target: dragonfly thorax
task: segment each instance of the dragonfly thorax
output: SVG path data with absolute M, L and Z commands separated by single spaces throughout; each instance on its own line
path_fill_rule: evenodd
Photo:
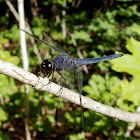
M 69 55 L 62 55 L 62 54 L 58 56 L 53 60 L 54 66 L 54 70 L 56 71 L 60 71 L 69 69 L 75 66 L 75 62 L 73 60 Z

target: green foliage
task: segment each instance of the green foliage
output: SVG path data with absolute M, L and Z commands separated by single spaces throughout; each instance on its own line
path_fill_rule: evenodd
M 7 135 L 0 134 L 0 140 L 10 140 L 10 137 Z
M 112 104 L 113 105 L 116 100 L 116 99 L 118 95 L 121 91 L 121 83 L 120 79 L 116 76 L 111 76 L 111 74 L 109 72 L 105 74 L 105 79 L 103 76 L 95 74 L 93 74 L 88 82 L 88 85 L 87 85 L 83 87 L 83 91 L 87 92 L 89 97 L 94 99 L 95 100 L 100 100 L 100 102 L 110 105 Z
M 13 79 L 1 74 L 0 75 L 0 80 L 1 78 L 0 85 L 1 95 L 5 97 L 8 96 L 10 96 L 8 95 L 14 93 L 17 89 L 17 88 Z
M 83 31 L 75 31 L 74 34 L 75 39 L 84 40 L 86 42 L 90 42 L 91 44 L 92 40 L 89 36 L 87 32 Z
M 126 46 L 127 50 L 132 54 L 125 54 L 124 57 L 121 58 L 116 61 L 117 60 L 114 60 L 112 61 L 113 65 L 113 69 L 119 72 L 125 72 L 133 76 L 135 78 L 131 81 L 125 80 L 126 81 L 122 82 L 123 92 L 119 100 L 118 99 L 118 104 L 120 104 L 125 100 L 131 101 L 132 102 L 136 105 L 139 106 L 140 104 L 140 93 L 139 95 L 140 87 L 139 85 L 140 81 L 140 65 L 139 60 L 140 62 L 140 54 L 139 56 L 140 48 L 140 41 L 135 40 L 134 38 L 129 38 L 131 39 L 127 39 L 127 44 Z
M 70 140 L 83 140 L 85 137 L 85 133 L 83 132 L 81 132 L 77 134 L 74 133 L 70 134 L 69 139 Z
M 9 39 L 9 40 L 14 42 L 19 41 L 19 30 L 17 25 L 13 25 L 11 29 L 9 30 L 2 31 L 0 34 L 1 37 Z M 14 38 L 13 36 L 14 34 Z
M 74 124 L 76 129 L 77 127 L 82 126 L 82 121 L 80 113 L 78 111 L 74 111 L 69 113 L 68 111 L 65 115 L 66 119 L 67 117 L 68 122 Z
M 1 109 L 3 108 L 0 108 L 0 128 L 2 125 L 2 121 L 4 121 L 8 120 L 7 115 L 6 117 L 6 112 Z
M 16 56 L 12 56 L 9 51 L 6 51 L 0 50 L 0 59 L 4 60 L 2 61 L 7 61 L 15 65 L 18 65 L 19 63 L 19 58 Z
M 140 27 L 140 19 L 139 5 L 134 3 L 128 2 L 128 0 L 106 1 L 91 1 L 88 3 L 84 1 L 79 2 L 68 0 L 66 8 L 63 7 L 63 0 L 50 1 L 42 0 L 37 2 L 39 7 L 29 5 L 25 0 L 25 7 L 26 19 L 32 28 L 33 33 L 41 39 L 44 39 L 42 33 L 44 30 L 69 54 L 73 57 L 78 57 L 79 54 L 85 58 L 102 56 L 112 54 L 116 51 L 125 53 L 124 57 L 108 62 L 103 62 L 96 64 L 87 66 L 89 71 L 88 75 L 84 74 L 84 85 L 83 90 L 85 95 L 104 104 L 130 111 L 135 111 L 135 106 L 139 105 L 140 100 L 138 92 L 139 90 L 139 46 L 139 42 L 133 39 L 135 38 L 139 40 Z M 66 125 L 62 130 L 63 133 L 57 133 L 56 129 L 60 130 L 62 126 L 56 126 L 55 110 L 56 106 L 60 106 L 58 99 L 52 95 L 43 92 L 37 91 L 30 87 L 28 98 L 29 98 L 29 122 L 31 133 L 34 139 L 65 139 L 87 139 L 87 133 L 83 132 L 81 115 L 79 111 L 79 107 L 74 105 L 70 106 L 70 111 L 65 114 L 67 121 Z M 17 81 L 4 75 L 0 75 L 0 93 L 4 101 L 4 105 L 0 104 L 0 126 L 2 129 L 0 135 L 0 139 L 13 139 L 9 128 L 2 128 L 9 123 L 15 131 L 13 132 L 22 137 L 21 132 L 24 132 L 24 112 L 25 114 L 24 105 L 24 86 Z M 1 5 L 0 36 L 0 59 L 13 63 L 15 65 L 21 66 L 21 56 L 19 44 L 19 27 L 18 27 L 14 17 L 8 8 L 2 0 L 0 0 Z M 84 112 L 86 129 L 91 137 L 88 139 L 126 139 L 124 135 L 127 127 L 128 123 L 124 122 L 87 110 Z M 30 66 L 29 71 L 37 71 L 38 72 L 35 66 L 39 64 L 32 45 L 29 40 L 29 36 L 27 36 L 28 44 L 28 54 Z M 43 59 L 52 58 L 58 54 L 42 43 L 37 42 L 37 46 L 40 54 Z M 67 34 L 66 38 L 63 38 L 62 31 L 62 10 L 66 10 L 66 14 L 65 18 L 66 22 L 66 29 Z M 130 82 L 130 76 L 126 74 L 125 80 L 121 81 L 123 75 L 114 71 L 122 72 L 126 72 L 135 78 Z M 135 139 L 136 135 L 136 131 L 139 135 L 139 127 L 136 127 L 135 132 L 128 139 Z M 126 38 L 135 37 L 127 40 L 127 50 L 124 48 L 126 40 Z M 17 5 L 16 0 L 11 0 L 14 7 Z M 77 91 L 77 86 L 75 83 L 73 91 Z M 115 71 L 110 70 L 111 63 L 113 64 L 113 68 Z M 73 44 L 75 40 L 77 44 L 75 48 Z M 33 11 L 36 12 L 37 16 L 33 16 Z M 132 54 L 126 54 L 129 50 Z M 61 110 L 67 110 L 65 106 Z M 69 130 L 67 132 L 63 131 L 67 129 Z M 30 11 L 26 9 L 33 9 Z
M 0 77 L 1 81 L 0 82 L 0 89 L 2 96 L 6 97 L 9 93 L 10 94 L 14 93 L 17 89 L 16 85 L 15 84 L 14 79 L 13 79 L 1 74 Z M 19 58 L 16 56 L 12 56 L 10 52 L 5 50 L 5 51 L 1 49 L 0 52 L 0 59 L 4 60 L 2 61 L 7 61 L 15 65 L 18 65 L 19 63 Z M 5 38 L 1 40 L 0 43 L 6 43 L 7 41 Z M 1 35 L 0 37 L 2 37 Z M 2 47 L 1 45 L 0 47 Z

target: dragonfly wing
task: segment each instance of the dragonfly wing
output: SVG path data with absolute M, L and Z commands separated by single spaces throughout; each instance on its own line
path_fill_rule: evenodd
M 85 126 L 84 117 L 82 105 L 81 98 L 82 93 L 83 81 L 83 73 L 76 67 L 77 68 L 73 67 L 71 69 L 63 70 L 61 71 L 63 76 L 66 80 L 67 81 L 63 81 L 63 80 L 59 83 L 62 85 L 72 90 L 74 90 L 75 86 L 74 82 L 76 81 L 74 80 L 77 80 L 77 84 L 75 85 L 78 85 L 79 97 L 81 109 L 82 119 L 83 127 L 85 130 Z M 67 83 L 62 83 L 65 82 Z
M 78 67 L 76 68 L 75 69 L 75 73 L 77 81 L 78 88 L 79 92 L 79 96 L 81 109 L 81 113 L 82 119 L 83 128 L 85 131 L 85 121 L 83 109 L 82 104 L 82 97 L 81 99 L 82 94 L 83 80 L 83 75 L 82 71 L 80 71 Z
M 117 58 L 123 56 L 123 54 L 113 54 L 115 55 L 104 56 L 106 57 L 93 58 L 89 58 L 85 59 L 75 58 L 74 60 L 76 64 L 76 66 L 84 65 L 96 63 L 103 61 L 105 61 Z
M 58 47 L 59 48 L 52 46 L 54 45 L 51 45 L 45 41 L 42 40 L 37 37 L 38 36 L 33 35 L 22 29 L 21 30 L 23 31 L 27 34 L 34 38 L 35 40 L 40 41 L 40 42 L 45 44 L 56 51 L 60 54 L 62 54 L 69 55 L 66 53 L 65 52 L 62 48 Z
M 83 128 L 85 131 L 85 126 L 84 115 L 83 111 L 82 102 L 81 96 L 82 94 L 83 80 L 83 74 L 79 69 L 78 67 L 73 67 L 70 69 L 68 69 L 64 71 L 64 73 L 66 80 L 67 84 L 71 90 L 74 90 L 75 83 L 74 85 L 75 79 L 77 81 L 76 88 L 78 85 L 79 97 L 81 110 L 82 120 Z
M 68 55 L 55 41 L 50 37 L 46 31 L 43 31 L 43 35 L 44 37 L 51 46 L 53 46 L 54 49 L 59 51 L 59 53 L 63 54 Z
M 74 74 L 73 72 L 75 71 L 72 70 L 62 70 L 62 71 L 57 73 L 60 75 L 60 79 L 58 81 L 59 86 L 60 84 L 60 89 L 59 94 L 58 92 L 60 98 L 58 98 L 55 117 L 57 124 L 58 122 L 62 124 L 62 123 L 66 123 L 67 119 L 66 120 L 65 115 L 67 109 L 68 112 L 70 106 L 70 102 L 68 102 L 68 101 L 61 98 L 61 94 L 63 90 L 63 87 L 70 88 L 68 89 L 73 89 L 74 82 L 73 78 Z M 66 109 L 65 111 L 65 109 L 62 109 L 62 107 L 64 108 L 64 105 Z M 62 115 L 59 115 L 60 114 Z

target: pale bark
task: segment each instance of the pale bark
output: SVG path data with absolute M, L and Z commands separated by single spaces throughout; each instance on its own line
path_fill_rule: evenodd
M 26 140 L 31 140 L 31 136 L 29 128 L 29 104 L 28 97 L 29 89 L 29 85 L 25 85 L 25 90 L 24 94 L 25 98 L 24 98 L 25 114 L 24 124 L 25 126 Z M 25 33 L 20 30 L 20 43 L 22 58 L 23 68 L 28 71 L 29 66 L 27 53 L 27 49 L 26 42 Z M 20 29 L 25 29 L 25 24 L 24 9 L 24 0 L 18 0 L 18 4 L 19 20 L 19 25 Z

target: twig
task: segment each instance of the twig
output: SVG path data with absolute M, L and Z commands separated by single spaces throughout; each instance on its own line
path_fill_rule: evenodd
M 39 62 L 42 63 L 42 59 L 37 46 L 33 37 L 30 37 L 30 40 L 32 44 L 34 49 L 34 53 L 35 53 L 37 57 Z M 31 32 L 29 24 L 26 22 L 26 31 L 32 34 L 32 32 Z
M 29 85 L 25 85 L 25 91 L 24 95 L 25 97 L 24 101 L 25 113 L 25 117 L 24 121 L 25 127 L 26 140 L 31 140 L 31 134 L 29 128 L 29 104 L 28 97 L 29 89 Z M 25 33 L 20 30 L 20 43 L 22 58 L 23 68 L 26 70 L 28 70 L 29 66 L 27 52 L 26 42 Z M 25 29 L 25 24 L 24 9 L 24 1 L 22 0 L 18 0 L 18 4 L 19 20 L 19 27 L 23 29 Z
M 38 16 L 38 12 L 39 10 L 37 0 L 32 0 L 30 1 L 31 5 L 31 11 L 33 16 Z M 35 7 L 34 8 L 34 6 L 35 6 Z
M 136 123 L 132 124 L 134 125 L 128 125 L 126 130 L 125 135 L 126 138 L 129 137 L 131 132 L 135 129 L 136 125 Z
M 134 130 L 137 125 L 138 127 L 140 123 L 132 123 L 134 124 L 129 124 L 127 127 L 125 134 L 125 136 L 126 138 L 130 136 L 132 131 Z M 135 111 L 140 113 L 140 107 L 139 105 L 136 109 L 137 110 Z
M 66 0 L 63 0 L 63 6 L 64 10 L 62 12 L 62 17 L 63 15 L 62 22 L 62 33 L 64 38 L 66 38 L 66 22 L 65 18 L 66 14 Z
M 9 0 L 5 0 L 6 3 L 11 11 L 15 17 L 18 22 L 19 20 L 19 16 L 17 12 Z
M 26 43 L 25 33 L 20 30 L 20 42 L 21 50 L 22 58 L 23 68 L 26 70 L 28 70 L 29 65 L 28 62 L 27 50 Z M 18 0 L 18 5 L 19 19 L 19 27 L 25 29 L 25 24 L 24 11 L 23 0 Z
M 73 0 L 72 4 L 72 8 L 73 7 L 79 8 L 80 4 L 81 4 L 82 0 L 78 0 L 77 4 L 76 5 L 76 0 Z
M 37 90 L 45 91 L 57 96 L 60 96 L 59 92 L 60 90 L 60 86 L 52 82 L 53 83 L 47 84 L 49 83 L 49 79 L 48 78 L 44 78 L 38 77 L 35 75 L 27 71 L 12 64 L 8 62 L 3 62 L 5 61 L 0 60 L 0 73 L 14 78 L 26 84 L 30 85 L 36 89 Z M 128 122 L 140 122 L 140 113 L 132 113 L 124 111 L 120 109 L 117 109 L 107 105 L 102 104 L 91 99 L 87 97 L 83 96 L 82 97 L 82 103 L 83 107 L 94 111 L 108 116 L 111 117 Z M 61 98 L 63 98 L 69 101 L 79 105 L 80 104 L 79 95 L 79 94 L 72 91 L 64 87 L 61 93 Z
M 80 4 L 81 4 L 82 0 L 79 0 L 76 5 L 76 8 L 79 8 Z
M 0 93 L 0 101 L 1 105 L 4 105 L 4 100 L 2 95 Z

